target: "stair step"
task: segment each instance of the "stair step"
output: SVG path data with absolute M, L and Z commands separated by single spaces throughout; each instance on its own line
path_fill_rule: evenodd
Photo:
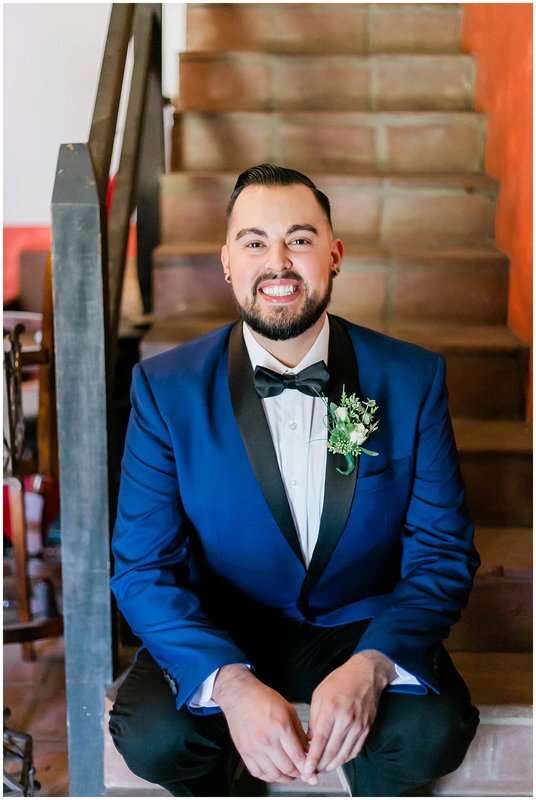
M 504 326 L 449 325 L 427 324 L 377 324 L 374 328 L 393 337 L 418 344 L 444 355 L 447 363 L 450 409 L 453 416 L 469 416 L 475 418 L 495 418 L 499 420 L 513 420 L 522 418 L 525 413 L 525 395 L 524 378 L 527 368 L 528 346 Z M 181 316 L 157 319 L 141 344 L 141 358 L 147 358 L 210 331 L 236 317 L 235 313 L 226 313 L 228 304 L 213 307 L 212 313 L 200 316 L 187 313 Z M 510 522 L 514 524 L 525 525 L 531 522 Z M 497 524 L 510 524 L 501 519 Z M 492 519 L 488 524 L 495 524 Z
M 531 794 L 532 714 L 532 655 L 528 653 L 467 653 L 451 652 L 451 656 L 470 689 L 472 700 L 480 709 L 481 723 L 461 768 L 430 786 L 432 796 L 490 796 L 513 795 L 523 796 Z M 165 790 L 134 775 L 127 767 L 113 745 L 106 722 L 104 729 L 105 750 L 104 761 L 106 796 L 169 796 Z M 319 787 L 306 787 L 299 781 L 284 787 L 274 784 L 264 787 L 259 793 L 275 796 L 283 794 L 287 796 L 339 796 L 344 794 L 336 772 L 322 776 Z M 107 693 L 105 704 L 107 715 L 111 708 L 117 685 L 117 680 Z M 309 710 L 307 704 L 296 704 L 302 724 L 306 724 Z M 251 790 L 247 796 L 257 796 Z
M 281 3 L 268 4 L 256 3 L 187 3 L 187 49 L 207 51 L 236 50 L 299 54 L 346 55 L 395 52 L 438 53 L 450 53 L 459 51 L 459 31 L 460 7 L 454 4 L 406 4 L 398 5 L 378 3 L 321 4 Z
M 526 393 L 526 376 L 528 367 L 529 347 L 505 326 L 494 326 L 428 323 L 401 323 L 382 326 L 383 331 L 397 338 L 418 344 L 443 354 L 447 360 L 447 378 L 450 400 L 450 408 L 452 416 L 497 419 L 519 419 L 525 417 Z
M 480 725 L 463 763 L 459 769 L 436 782 L 433 786 L 432 796 L 490 797 L 497 796 L 532 796 L 532 764 L 533 714 L 531 706 L 482 706 L 481 710 Z M 497 675 L 497 680 L 505 679 L 503 675 Z
M 533 533 L 531 528 L 484 527 L 479 525 L 475 531 L 475 544 L 481 557 L 482 564 L 479 572 L 489 574 L 503 574 L 509 577 L 519 577 L 526 574 L 532 573 L 533 549 Z
M 421 320 L 493 324 L 501 324 L 505 321 L 508 281 L 508 260 L 494 248 L 479 250 L 436 250 L 406 251 L 375 246 L 364 247 L 350 243 L 345 249 L 344 266 L 334 285 L 331 306 L 332 313 L 372 325 L 395 321 Z M 185 313 L 206 315 L 216 308 L 232 317 L 235 306 L 228 285 L 223 282 L 220 256 L 221 244 L 170 243 L 159 247 L 153 252 L 153 312 L 156 319 Z
M 365 244 L 376 243 L 407 249 L 417 242 L 421 248 L 447 247 L 454 248 L 491 245 L 493 238 L 497 183 L 484 176 L 455 175 L 441 176 L 345 176 L 322 173 L 310 176 L 316 184 L 330 198 L 336 235 Z M 226 207 L 237 177 L 235 172 L 190 173 L 176 172 L 161 177 L 161 222 L 162 242 L 182 241 L 224 241 L 226 228 Z
M 263 111 L 286 110 L 298 111 L 415 110 L 438 110 L 461 111 L 472 109 L 475 69 L 474 57 L 461 54 L 437 55 L 374 55 L 361 57 L 340 55 L 302 56 L 239 52 L 215 52 L 189 51 L 180 54 L 178 107 L 182 110 L 213 111 Z
M 241 112 L 214 114 L 189 111 L 175 115 L 172 169 L 197 171 L 234 169 L 238 173 L 255 163 L 274 163 L 307 172 L 312 170 L 346 174 L 375 172 L 382 173 L 480 173 L 483 168 L 486 120 L 485 115 L 473 113 L 409 112 L 371 113 L 333 112 L 279 113 Z
M 533 604 L 533 586 L 532 575 L 528 570 L 523 577 L 509 577 L 505 575 L 477 575 L 468 605 L 462 613 L 461 619 L 452 629 L 449 639 L 449 647 L 459 651 L 485 652 L 492 649 L 498 652 L 532 652 Z
M 458 652 L 449 647 L 449 653 L 456 667 L 464 679 L 470 691 L 472 702 L 479 707 L 484 706 L 531 706 L 533 697 L 533 656 L 531 652 L 519 653 L 489 651 L 480 653 L 472 652 Z M 450 643 L 450 637 L 445 643 Z
M 524 421 L 486 420 L 455 418 L 453 423 L 467 495 L 468 506 L 476 524 L 482 526 L 529 527 L 532 523 L 532 436 L 529 424 Z
M 450 650 L 483 652 L 490 651 L 509 653 L 521 652 L 525 658 L 531 659 L 532 641 L 532 533 L 530 528 L 476 528 L 475 543 L 480 555 L 482 564 L 477 573 L 473 590 L 467 607 L 462 613 L 461 619 L 453 628 L 447 643 Z M 502 701 L 510 703 L 525 702 L 527 695 L 521 700 L 520 685 L 516 684 L 513 691 L 509 685 L 504 689 L 510 692 Z M 489 696 L 477 694 L 479 702 L 489 702 Z
M 402 250 L 371 246 L 359 246 L 350 242 L 345 246 L 344 266 L 333 287 L 331 312 L 373 326 L 388 322 L 423 321 L 479 323 L 498 325 L 504 323 L 508 289 L 508 259 L 493 248 L 457 250 Z M 223 282 L 220 256 L 221 244 L 171 243 L 158 247 L 153 253 L 153 312 L 156 319 L 188 313 L 206 315 L 216 308 L 231 317 L 234 313 L 234 303 L 228 285 Z

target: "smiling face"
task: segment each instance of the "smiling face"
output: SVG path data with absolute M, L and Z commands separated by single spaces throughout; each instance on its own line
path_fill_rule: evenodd
M 311 190 L 303 184 L 294 184 L 289 186 L 255 185 L 246 186 L 237 198 L 229 222 L 226 245 L 222 249 L 221 257 L 225 276 L 229 280 L 242 317 L 254 331 L 269 339 L 284 340 L 300 336 L 322 319 L 329 302 L 334 274 L 339 270 L 343 252 L 342 242 L 334 239 L 328 220 Z

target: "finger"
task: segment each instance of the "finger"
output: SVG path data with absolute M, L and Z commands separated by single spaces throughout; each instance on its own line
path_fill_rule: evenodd
M 350 754 L 349 758 L 346 760 L 351 760 L 356 757 L 361 751 L 363 747 L 370 730 L 370 728 L 366 727 L 358 739 L 354 748 Z
M 321 757 L 317 765 L 317 772 L 327 771 L 329 764 L 334 760 L 339 758 L 341 748 L 347 736 L 356 723 L 351 724 L 347 722 L 343 722 L 340 718 L 336 718 L 330 735 L 326 743 Z M 354 732 L 358 735 L 359 729 Z
M 337 756 L 330 761 L 324 768 L 326 772 L 330 772 L 353 758 L 352 752 L 357 749 L 358 743 L 362 738 L 363 731 L 358 728 L 352 727 L 348 732 L 342 742 Z M 323 767 L 320 763 L 319 768 Z
M 280 770 L 274 762 L 271 756 L 267 753 L 257 752 L 254 757 L 261 772 L 261 779 L 268 782 L 286 782 L 293 779 Z
M 332 725 L 328 720 L 321 720 L 318 724 L 311 728 L 312 732 L 312 737 L 306 761 L 303 778 L 307 780 L 307 778 L 312 777 L 317 770 L 319 762 L 323 754 L 331 733 Z
M 309 744 L 298 717 L 296 716 L 296 720 L 292 720 L 295 725 L 300 726 L 298 731 L 295 726 L 281 737 L 281 747 L 301 775 L 305 767 L 307 750 Z
M 274 764 L 279 770 L 281 773 L 289 777 L 294 778 L 301 774 L 299 769 L 293 761 L 287 754 L 282 743 L 279 743 L 267 754 Z

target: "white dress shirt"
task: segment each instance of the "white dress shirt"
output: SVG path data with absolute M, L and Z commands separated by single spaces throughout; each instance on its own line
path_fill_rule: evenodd
M 321 398 L 309 396 L 295 389 L 287 389 L 277 396 L 260 399 L 266 416 L 285 489 L 306 566 L 310 563 L 318 537 L 324 498 L 324 488 L 327 452 L 326 404 Z M 253 370 L 257 366 L 268 368 L 280 374 L 297 373 L 319 361 L 324 361 L 328 366 L 329 334 L 328 316 L 314 344 L 301 361 L 294 368 L 288 368 L 261 346 L 254 337 L 247 325 L 243 324 L 244 339 Z M 216 670 L 201 685 L 190 701 L 191 707 L 213 707 L 217 705 L 212 699 L 213 686 L 218 670 Z M 396 665 L 397 676 L 391 684 L 419 684 L 418 680 Z

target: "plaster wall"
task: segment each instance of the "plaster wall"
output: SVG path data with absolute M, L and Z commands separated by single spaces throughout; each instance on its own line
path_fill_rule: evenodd
M 498 247 L 510 257 L 510 277 L 508 311 L 508 325 L 525 341 L 532 342 L 532 136 L 532 5 L 516 3 L 464 4 L 462 20 L 462 49 L 477 56 L 476 108 L 488 115 L 488 131 L 486 151 L 486 171 L 500 181 L 500 192 L 496 218 L 496 238 Z M 532 406 L 531 396 L 529 397 L 529 416 Z M 529 391 L 533 383 L 529 379 Z

